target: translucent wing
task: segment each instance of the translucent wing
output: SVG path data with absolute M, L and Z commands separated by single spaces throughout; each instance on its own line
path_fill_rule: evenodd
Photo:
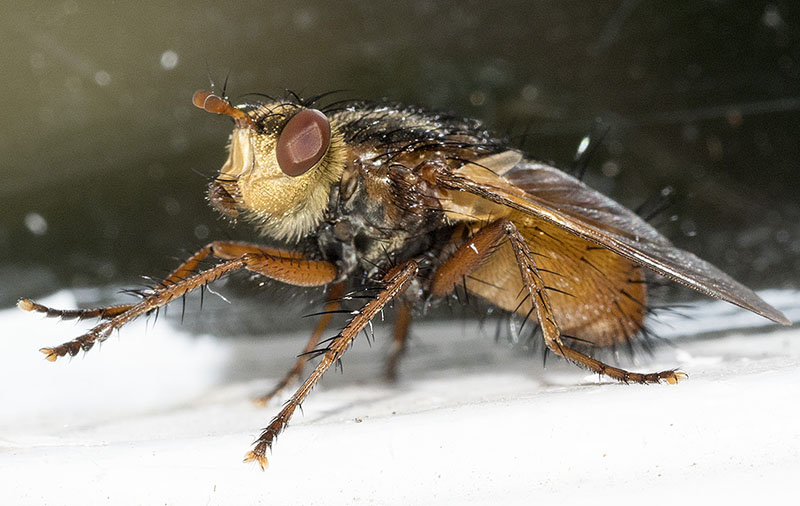
M 752 291 L 709 263 L 688 252 L 679 249 L 636 214 L 581 182 L 559 170 L 545 164 L 520 159 L 513 167 L 493 165 L 493 160 L 487 160 L 469 163 L 456 170 L 439 172 L 436 179 L 442 186 L 468 193 L 453 192 L 450 196 L 454 212 L 467 214 L 467 210 L 481 207 L 473 199 L 477 197 L 549 222 L 577 236 L 597 244 L 640 265 L 707 295 L 727 301 L 784 325 L 792 324 L 782 313 L 768 304 Z

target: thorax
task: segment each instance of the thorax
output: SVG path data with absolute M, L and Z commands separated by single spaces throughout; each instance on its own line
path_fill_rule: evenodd
M 374 274 L 392 264 L 412 258 L 435 258 L 452 231 L 440 207 L 436 190 L 421 178 L 418 169 L 406 163 L 373 163 L 356 156 L 347 165 L 340 185 L 332 190 L 327 215 L 317 234 L 317 244 L 324 258 L 337 262 L 342 276 L 360 272 Z

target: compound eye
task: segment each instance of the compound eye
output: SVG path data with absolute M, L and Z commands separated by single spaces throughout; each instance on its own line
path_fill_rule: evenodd
M 313 109 L 306 109 L 299 112 L 288 121 L 281 133 L 276 145 L 276 154 L 278 163 L 282 171 L 288 176 L 296 177 L 305 173 L 317 163 L 327 151 L 330 144 L 331 132 L 330 124 L 327 118 L 321 111 Z

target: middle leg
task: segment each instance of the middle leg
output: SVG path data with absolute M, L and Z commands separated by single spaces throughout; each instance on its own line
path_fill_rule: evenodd
M 388 358 L 387 357 L 385 376 L 387 381 L 393 382 L 397 380 L 399 361 L 405 353 L 407 346 L 409 329 L 412 318 L 412 302 L 408 300 L 402 300 L 399 305 L 393 330 L 393 339 Z
M 244 462 L 257 461 L 263 470 L 267 465 L 266 450 L 272 446 L 276 437 L 285 428 L 294 412 L 305 399 L 317 382 L 332 364 L 336 363 L 350 346 L 355 338 L 383 308 L 387 304 L 405 291 L 420 269 L 415 260 L 410 260 L 393 268 L 384 276 L 380 291 L 361 310 L 357 312 L 345 327 L 339 333 L 323 350 L 324 354 L 319 364 L 286 404 L 279 413 L 262 432 L 256 441 L 253 450 L 247 453 Z
M 341 299 L 344 292 L 344 283 L 340 282 L 330 286 L 327 293 L 328 301 L 324 308 L 323 314 L 314 330 L 305 347 L 301 353 L 297 358 L 293 367 L 269 392 L 255 399 L 254 402 L 260 406 L 266 406 L 268 402 L 302 374 L 304 367 L 308 360 L 310 353 L 312 353 L 318 344 L 322 335 L 328 327 L 333 316 L 332 312 L 337 310 L 341 304 Z

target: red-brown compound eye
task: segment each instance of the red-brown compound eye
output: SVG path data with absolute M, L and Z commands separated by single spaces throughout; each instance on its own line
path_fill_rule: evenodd
M 305 109 L 297 114 L 288 121 L 280 134 L 276 147 L 276 154 L 278 163 L 282 171 L 287 175 L 293 177 L 302 175 L 314 166 L 326 152 L 330 144 L 331 130 L 330 124 L 326 116 L 320 111 L 313 109 Z

